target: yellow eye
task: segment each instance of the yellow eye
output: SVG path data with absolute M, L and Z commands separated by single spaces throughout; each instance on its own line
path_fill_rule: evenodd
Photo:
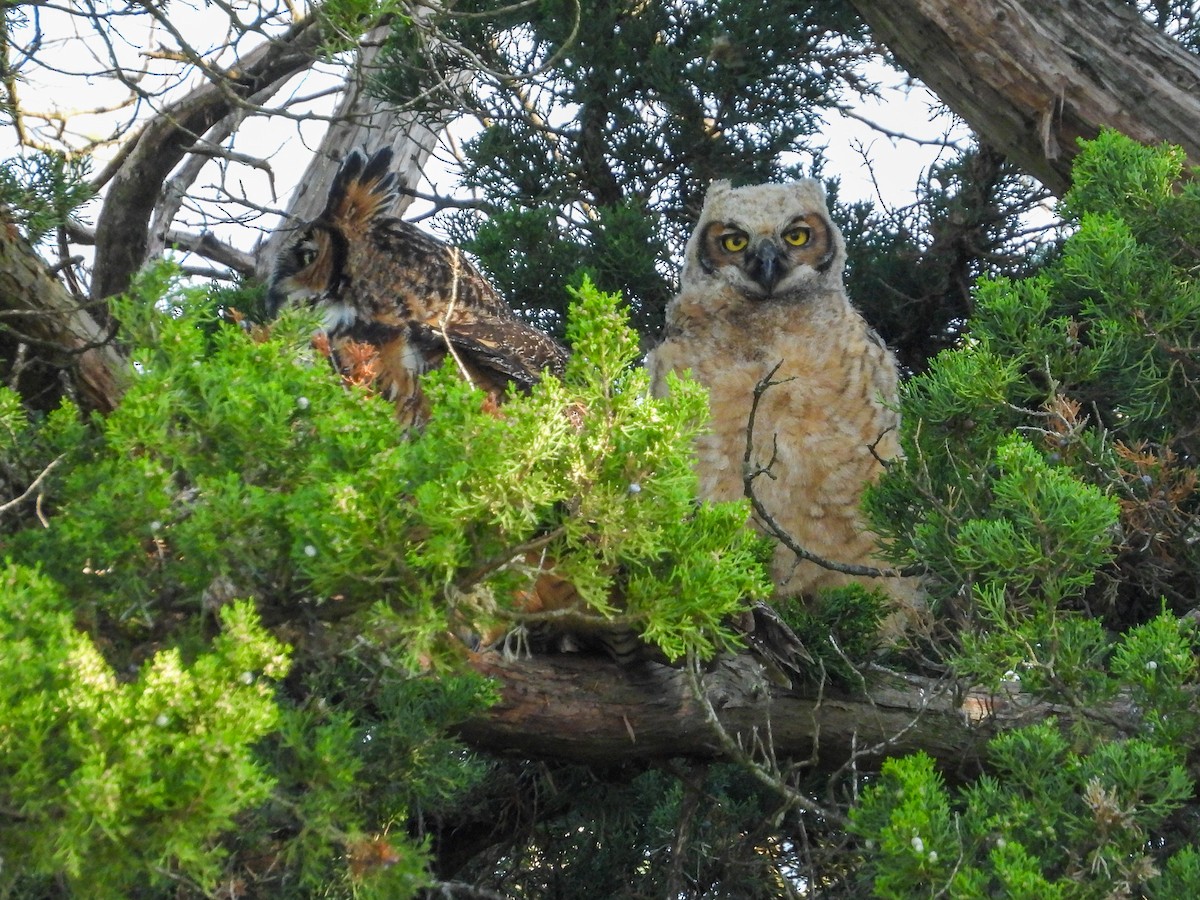
M 791 229 L 784 233 L 783 238 L 789 245 L 798 247 L 806 244 L 810 240 L 811 229 L 806 226 L 800 226 Z
M 316 234 L 310 232 L 295 244 L 292 251 L 298 270 L 308 267 L 319 257 L 319 245 Z
M 732 232 L 722 236 L 721 241 L 723 247 L 727 252 L 736 253 L 742 251 L 748 246 L 748 237 L 744 233 L 738 232 Z

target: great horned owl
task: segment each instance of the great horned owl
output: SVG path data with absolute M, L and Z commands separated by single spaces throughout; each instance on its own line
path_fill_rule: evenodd
M 396 402 L 398 414 L 404 424 L 420 424 L 426 414 L 418 376 L 440 365 L 448 354 L 452 354 L 466 377 L 485 390 L 501 395 L 511 382 L 528 389 L 546 369 L 561 374 L 567 352 L 555 340 L 520 320 L 460 250 L 387 213 L 396 197 L 395 176 L 391 173 L 392 151 L 384 147 L 368 159 L 357 150 L 347 155 L 333 181 L 325 209 L 316 220 L 303 227 L 278 256 L 269 285 L 268 304 L 273 313 L 288 300 L 309 302 L 323 311 L 334 362 L 343 369 L 356 365 L 372 374 L 380 390 Z
M 365 373 L 394 402 L 402 425 L 419 425 L 429 417 L 419 378 L 452 355 L 464 376 L 483 389 L 501 396 L 510 384 L 529 389 L 547 371 L 562 375 L 568 354 L 553 338 L 520 320 L 463 253 L 388 213 L 396 198 L 395 176 L 391 173 L 392 150 L 384 148 L 369 158 L 356 150 L 347 156 L 332 182 L 326 206 L 318 218 L 300 229 L 277 257 L 269 285 L 267 310 L 274 315 L 287 301 L 308 303 L 321 311 L 333 361 L 344 374 L 352 370 L 358 381 Z M 540 576 L 522 603 L 530 611 L 557 609 L 576 603 L 574 586 L 548 574 Z M 528 561 L 535 569 L 541 562 L 533 552 Z
M 849 301 L 842 284 L 846 252 L 841 234 L 829 217 L 823 187 L 813 180 L 735 188 L 726 181 L 713 183 L 687 248 L 680 292 L 667 307 L 665 338 L 648 359 L 655 394 L 666 392 L 666 373 L 688 371 L 710 391 L 711 431 L 697 440 L 697 467 L 702 498 L 725 501 L 743 497 L 747 431 L 756 385 L 779 365 L 758 404 L 749 466 L 766 471 L 752 483 L 768 514 L 803 547 L 826 560 L 877 567 L 874 538 L 858 510 L 864 486 L 880 473 L 883 459 L 897 454 L 897 366 L 890 352 Z M 795 595 L 860 579 L 805 561 L 780 544 L 774 552 L 772 575 L 779 594 Z M 861 579 L 865 585 L 880 585 L 906 604 L 916 590 L 911 579 Z

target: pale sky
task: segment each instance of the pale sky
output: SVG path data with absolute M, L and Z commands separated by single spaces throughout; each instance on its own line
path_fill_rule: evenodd
M 890 132 L 907 135 L 925 143 L 890 136 L 854 119 L 833 114 L 823 137 L 827 146 L 824 176 L 841 178 L 841 200 L 870 199 L 892 207 L 911 204 L 924 172 L 946 149 L 935 144 L 947 134 L 962 141 L 968 133 L 948 115 L 938 113 L 937 99 L 923 87 L 905 86 L 904 76 L 879 64 L 867 76 L 886 85 L 881 99 L 860 103 L 855 113 Z M 40 53 L 55 53 L 63 73 L 35 80 L 33 71 L 23 73 L 29 80 L 21 85 L 22 100 L 33 105 L 64 110 L 70 132 L 100 135 L 135 116 L 131 109 L 104 110 L 125 94 L 106 80 L 81 76 L 102 66 L 93 53 L 94 36 L 75 34 L 75 20 L 47 7 L 39 23 L 45 36 Z M 223 185 L 265 206 L 284 206 L 296 178 L 300 177 L 323 130 L 322 122 L 297 123 L 285 120 L 257 118 L 242 124 L 233 147 L 248 154 L 269 157 L 275 173 L 274 183 L 263 172 L 241 166 L 234 170 L 239 182 Z M 123 30 L 117 49 L 146 69 L 146 84 L 170 84 L 171 64 L 158 61 L 144 50 L 172 42 L 175 36 Z M 177 4 L 171 21 L 198 50 L 206 47 L 205 8 L 193 9 L 186 4 Z M 337 70 L 326 65 L 295 80 L 288 91 L 303 96 L 320 93 L 336 82 Z M 269 216 L 243 226 L 219 229 L 218 234 L 246 251 L 252 249 L 259 229 L 274 227 Z M 418 190 L 451 195 L 454 190 L 454 170 L 433 163 L 426 172 L 433 185 L 418 185 Z M 0 154 L 10 156 L 16 147 L 11 127 L 0 136 Z M 201 193 L 216 181 L 216 167 L 210 165 L 194 187 Z M 309 105 L 313 111 L 326 112 L 334 101 L 328 96 Z M 220 45 L 224 33 L 210 30 L 212 46 Z M 94 217 L 98 201 L 82 211 L 85 220 Z M 863 159 L 870 158 L 875 180 Z M 106 161 L 101 157 L 97 159 L 94 172 Z M 411 212 L 417 215 L 424 210 L 417 204 Z M 141 20 L 131 16 L 130 25 Z

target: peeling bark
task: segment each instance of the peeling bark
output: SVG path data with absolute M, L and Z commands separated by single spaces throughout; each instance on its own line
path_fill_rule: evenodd
M 115 408 L 123 391 L 124 360 L 111 343 L 111 337 L 88 311 L 47 270 L 45 263 L 24 238 L 4 210 L 0 210 L 0 328 L 13 336 L 16 342 L 36 345 L 39 360 L 72 372 L 76 392 L 84 408 L 108 412 Z M 10 373 L 10 380 L 19 381 L 19 373 Z
M 851 0 L 856 8 L 902 67 L 923 81 L 988 143 L 995 145 L 1059 196 L 1069 187 L 1071 163 L 1078 150 L 1078 138 L 1094 138 L 1107 125 L 1145 143 L 1169 142 L 1183 147 L 1192 165 L 1200 165 L 1200 59 L 1148 24 L 1132 8 L 1107 0 Z

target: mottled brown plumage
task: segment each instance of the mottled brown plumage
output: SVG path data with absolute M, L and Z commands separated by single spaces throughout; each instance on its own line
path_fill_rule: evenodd
M 804 548 L 828 561 L 877 567 L 876 541 L 858 509 L 864 487 L 882 471 L 880 459 L 898 455 L 897 374 L 895 359 L 847 299 L 842 282 L 845 259 L 844 242 L 827 211 L 823 189 L 816 181 L 734 188 L 727 182 L 714 183 L 687 248 L 681 291 L 668 307 L 665 339 L 648 360 L 656 394 L 667 391 L 666 373 L 688 371 L 710 391 L 711 431 L 696 442 L 701 495 L 712 500 L 732 500 L 744 496 L 743 462 L 747 444 L 747 428 L 756 385 L 779 365 L 758 406 L 751 466 L 770 471 L 754 480 L 754 490 L 769 515 Z M 779 594 L 796 595 L 853 581 L 886 588 L 905 607 L 913 605 L 917 587 L 912 579 L 854 577 L 802 560 L 780 543 L 773 556 L 772 575 Z
M 461 251 L 388 214 L 396 193 L 391 150 L 384 148 L 368 159 L 356 150 L 345 159 L 332 184 L 325 209 L 319 218 L 303 228 L 277 259 L 267 300 L 274 311 L 288 300 L 306 302 L 322 309 L 334 362 L 343 367 L 350 344 L 373 346 L 376 357 L 370 361 L 379 389 L 396 402 L 399 418 L 407 424 L 419 424 L 427 416 L 418 376 L 441 365 L 448 353 L 454 356 L 464 376 L 483 389 L 501 396 L 511 383 L 527 389 L 546 371 L 562 373 L 567 353 L 555 340 L 520 320 Z
M 277 258 L 267 300 L 273 313 L 287 302 L 305 302 L 323 311 L 325 332 L 316 343 L 352 383 L 371 383 L 395 402 L 401 423 L 419 426 L 429 417 L 419 378 L 452 355 L 463 376 L 501 400 L 511 384 L 527 390 L 547 371 L 561 375 L 566 363 L 566 350 L 553 339 L 520 319 L 461 251 L 390 215 L 396 192 L 391 150 L 384 148 L 368 158 L 356 151 L 347 156 L 332 182 L 326 207 L 317 219 L 302 228 Z M 582 603 L 572 585 L 546 572 L 518 602 L 530 612 L 571 607 Z

